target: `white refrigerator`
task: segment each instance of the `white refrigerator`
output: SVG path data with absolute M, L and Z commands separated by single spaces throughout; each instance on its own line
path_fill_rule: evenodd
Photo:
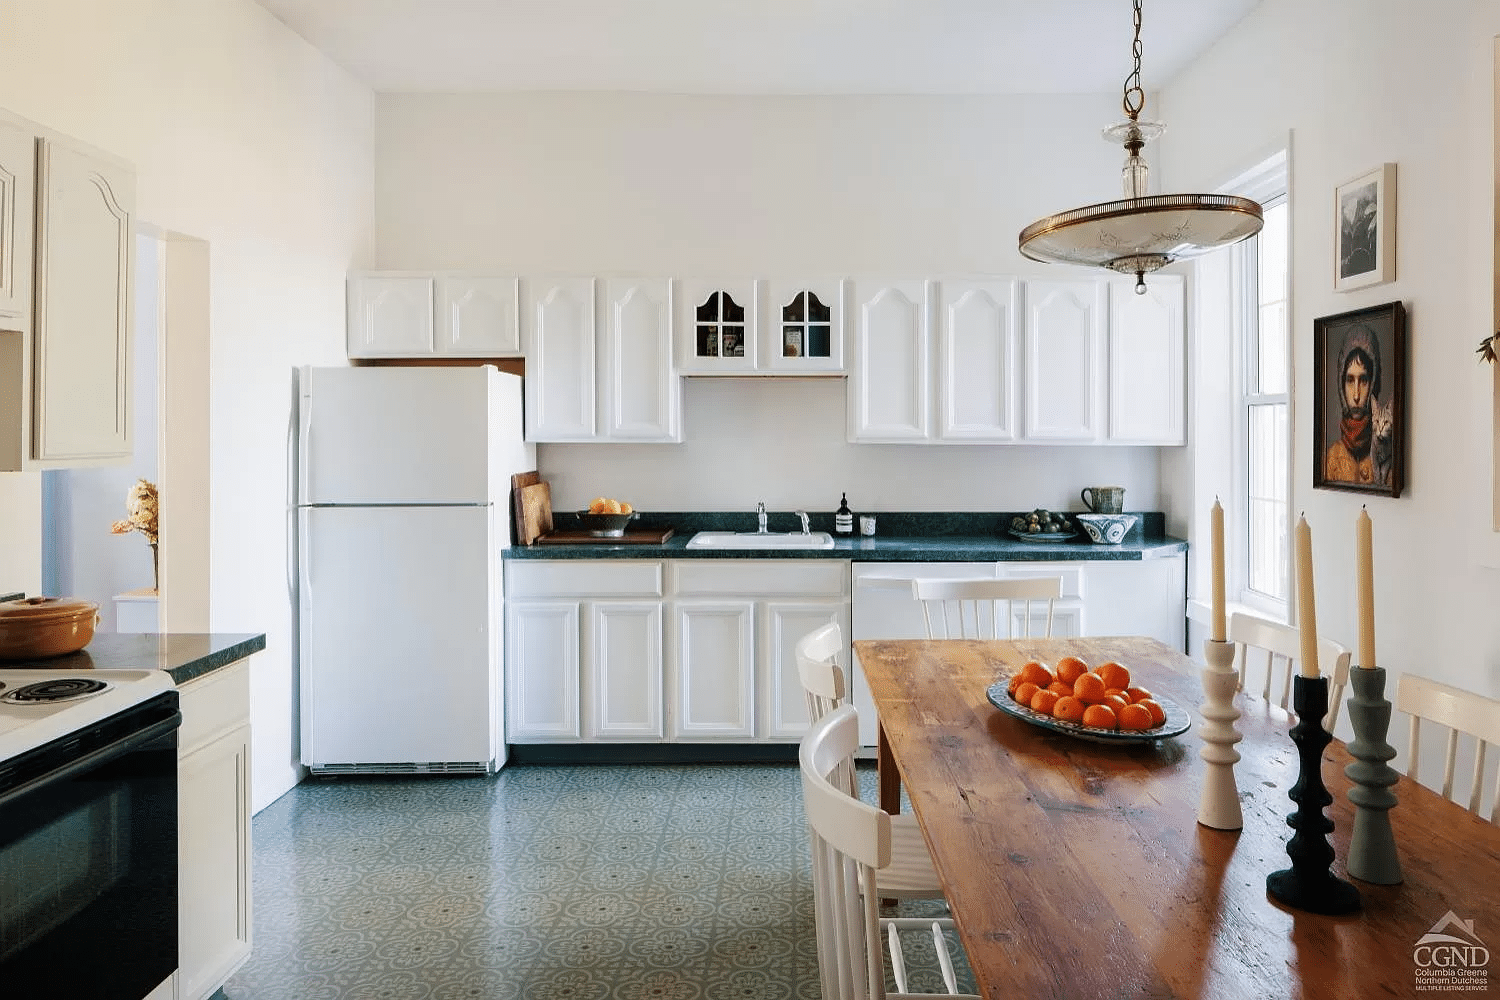
M 534 447 L 523 441 L 521 379 L 486 367 L 304 367 L 299 369 L 296 449 L 297 579 L 302 763 L 316 773 L 488 773 L 504 764 L 502 552 L 512 543 L 508 500 L 510 475 L 535 468 Z

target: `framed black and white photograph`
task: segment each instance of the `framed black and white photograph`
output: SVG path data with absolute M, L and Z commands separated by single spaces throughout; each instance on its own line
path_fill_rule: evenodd
M 1320 488 L 1399 497 L 1404 485 L 1406 422 L 1406 319 L 1403 303 L 1396 301 L 1314 320 L 1313 486 Z
M 1336 219 L 1335 290 L 1345 291 L 1394 281 L 1396 237 L 1395 226 L 1396 164 L 1386 163 L 1339 186 L 1335 194 Z

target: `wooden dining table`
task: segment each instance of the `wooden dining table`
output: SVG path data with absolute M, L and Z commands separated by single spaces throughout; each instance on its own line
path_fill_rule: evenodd
M 1399 803 L 1389 814 L 1405 881 L 1385 887 L 1357 881 L 1363 908 L 1348 916 L 1324 916 L 1287 908 L 1266 894 L 1266 875 L 1288 866 L 1290 791 L 1300 767 L 1286 712 L 1249 694 L 1238 694 L 1241 759 L 1234 767 L 1244 820 L 1241 831 L 1214 830 L 1196 823 L 1203 776 L 1200 664 L 1159 641 L 1138 636 L 1070 639 L 856 641 L 852 647 L 870 688 L 890 752 L 927 842 L 982 997 L 1085 1000 L 1100 998 L 1279 998 L 1351 1000 L 1374 997 L 1500 996 L 1500 829 L 1404 776 L 1393 788 Z M 1131 670 L 1133 682 L 1175 702 L 1192 716 L 1193 727 L 1178 737 L 1108 746 L 1049 731 L 993 707 L 985 689 L 1034 658 L 1050 665 L 1069 654 L 1093 665 L 1116 659 Z M 1333 875 L 1343 878 L 1354 813 L 1343 768 L 1354 759 L 1337 739 L 1324 752 L 1322 774 L 1332 798 Z M 1418 951 L 1420 940 L 1447 920 L 1444 932 L 1493 948 L 1463 952 L 1482 969 L 1433 967 L 1433 950 Z M 1437 989 L 1443 976 L 1465 979 L 1469 990 Z

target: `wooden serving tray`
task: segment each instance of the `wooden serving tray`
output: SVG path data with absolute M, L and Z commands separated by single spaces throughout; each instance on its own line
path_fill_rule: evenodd
M 594 536 L 583 530 L 550 532 L 535 539 L 535 544 L 543 545 L 547 544 L 562 545 L 595 544 L 613 545 L 624 544 L 661 544 L 674 535 L 674 529 L 670 527 L 664 528 L 647 528 L 627 529 L 623 536 L 615 537 L 602 537 Z

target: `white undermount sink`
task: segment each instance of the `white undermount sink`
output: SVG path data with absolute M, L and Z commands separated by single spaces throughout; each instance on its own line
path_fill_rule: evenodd
M 714 548 L 737 549 L 830 549 L 834 547 L 834 538 L 826 532 L 800 533 L 702 531 L 695 534 L 688 542 L 686 547 L 692 549 Z

